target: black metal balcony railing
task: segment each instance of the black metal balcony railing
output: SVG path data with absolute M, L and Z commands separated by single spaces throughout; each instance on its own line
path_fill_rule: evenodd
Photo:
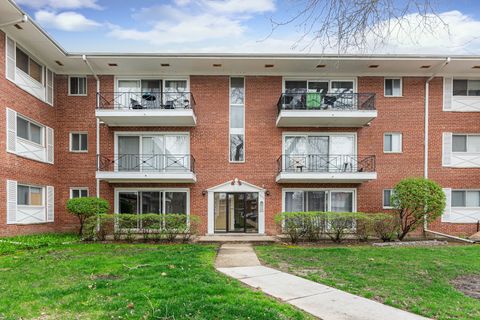
M 359 172 L 375 172 L 375 156 L 371 155 L 367 156 L 353 155 L 333 155 L 311 154 L 300 154 L 296 155 L 290 154 L 288 155 L 284 154 L 278 158 L 277 162 L 278 166 L 278 172 L 320 172 L 335 173 L 346 172 L 350 173 Z
M 108 157 L 101 155 L 97 155 L 97 171 L 123 172 L 194 172 L 195 161 L 194 157 L 188 154 L 117 154 L 112 157 Z
M 316 110 L 345 111 L 368 110 L 375 110 L 375 93 L 315 93 L 283 93 L 280 98 L 277 105 L 279 114 L 283 110 Z
M 151 109 L 194 109 L 195 105 L 195 101 L 192 93 L 188 92 L 106 92 L 99 92 L 97 95 L 97 108 L 102 109 L 134 110 Z

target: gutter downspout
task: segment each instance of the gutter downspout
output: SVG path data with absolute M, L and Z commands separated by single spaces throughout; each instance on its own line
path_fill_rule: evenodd
M 425 115 L 424 116 L 424 162 L 424 178 L 428 178 L 428 163 L 429 141 L 429 83 L 444 67 L 450 63 L 451 59 L 450 57 L 447 57 L 445 61 L 439 67 L 434 74 L 433 74 L 426 80 L 425 85 L 425 95 L 424 102 L 425 100 L 424 111 Z M 453 239 L 458 241 L 462 241 L 470 243 L 475 243 L 475 241 L 469 240 L 446 234 L 434 231 L 428 229 L 427 219 L 424 219 L 424 232 L 426 232 L 445 237 Z
M 2 28 L 13 25 L 21 23 L 25 23 L 28 22 L 28 17 L 25 13 L 24 15 L 23 13 L 22 18 L 12 21 L 1 24 L 0 23 L 0 28 Z
M 88 67 L 96 80 L 96 108 L 98 108 L 99 104 L 99 96 L 98 94 L 100 90 L 100 80 L 97 74 L 96 73 L 88 60 L 86 55 L 82 55 L 82 59 Z M 100 153 L 100 121 L 97 117 L 96 120 L 96 145 L 97 167 L 98 165 L 98 156 Z M 96 195 L 99 199 L 100 195 L 100 180 L 96 178 Z

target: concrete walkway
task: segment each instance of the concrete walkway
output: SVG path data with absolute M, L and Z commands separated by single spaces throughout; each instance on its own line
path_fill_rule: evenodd
M 226 244 L 221 246 L 216 261 L 217 270 L 250 286 L 261 290 L 265 293 L 286 302 L 319 318 L 325 320 L 426 320 L 426 318 L 404 311 L 324 285 L 271 268 L 261 265 L 251 245 L 241 244 Z

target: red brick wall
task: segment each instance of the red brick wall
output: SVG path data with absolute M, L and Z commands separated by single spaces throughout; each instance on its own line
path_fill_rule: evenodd
M 357 188 L 357 211 L 382 212 L 382 201 L 383 189 L 391 188 L 403 178 L 411 176 L 423 176 L 424 88 L 426 78 L 406 76 L 403 80 L 403 97 L 389 98 L 383 96 L 383 77 L 359 77 L 358 82 L 358 92 L 375 93 L 378 116 L 367 128 L 277 128 L 275 124 L 277 113 L 277 102 L 282 89 L 282 77 L 252 76 L 245 77 L 245 163 L 229 163 L 229 76 L 190 76 L 190 86 L 196 101 L 197 126 L 190 128 L 133 127 L 123 128 L 111 128 L 101 124 L 100 135 L 100 148 L 103 155 L 114 156 L 114 131 L 175 131 L 190 132 L 190 151 L 196 160 L 195 167 L 197 182 L 193 184 L 110 184 L 103 181 L 100 186 L 101 195 L 110 201 L 113 211 L 114 187 L 190 187 L 190 212 L 202 218 L 202 233 L 207 231 L 207 196 L 201 195 L 204 190 L 236 178 L 267 189 L 270 195 L 265 198 L 266 232 L 270 234 L 277 233 L 272 217 L 282 209 L 282 189 L 295 187 L 316 188 Z M 86 97 L 68 96 L 68 76 L 56 75 L 55 86 L 55 107 L 51 107 L 18 88 L 4 77 L 4 36 L 0 33 L 0 86 L 1 122 L 5 127 L 5 108 L 9 107 L 21 113 L 55 129 L 55 165 L 50 165 L 22 158 L 5 152 L 5 129 L 0 131 L 0 169 L 4 173 L 0 190 L 0 201 L 6 209 L 5 188 L 7 179 L 55 186 L 55 223 L 25 226 L 6 226 L 5 210 L 0 210 L 0 235 L 55 230 L 69 230 L 77 225 L 75 218 L 67 213 L 65 207 L 70 187 L 88 187 L 91 196 L 96 195 L 96 120 L 95 116 L 96 96 L 96 80 L 88 76 L 88 93 Z M 361 184 L 278 184 L 274 181 L 278 170 L 276 161 L 282 152 L 282 131 L 356 132 L 358 139 L 358 155 L 376 155 L 377 180 Z M 479 188 L 480 169 L 454 169 L 441 167 L 442 132 L 479 132 L 480 113 L 455 113 L 442 111 L 442 78 L 431 81 L 430 102 L 430 141 L 429 166 L 430 176 L 444 187 L 461 188 Z M 399 154 L 383 154 L 383 132 L 403 132 L 403 152 Z M 88 131 L 89 144 L 87 153 L 69 153 L 69 133 L 73 131 Z M 431 224 L 430 229 L 457 234 L 472 234 L 477 226 L 473 224 L 450 224 L 437 222 Z M 101 91 L 113 91 L 114 76 L 104 75 L 101 79 Z

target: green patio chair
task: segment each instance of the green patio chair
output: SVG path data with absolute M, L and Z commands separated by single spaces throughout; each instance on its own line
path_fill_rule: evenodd
M 311 93 L 307 93 L 306 96 L 306 103 L 307 109 L 311 110 L 312 109 L 320 109 L 321 107 L 321 93 L 315 92 Z

